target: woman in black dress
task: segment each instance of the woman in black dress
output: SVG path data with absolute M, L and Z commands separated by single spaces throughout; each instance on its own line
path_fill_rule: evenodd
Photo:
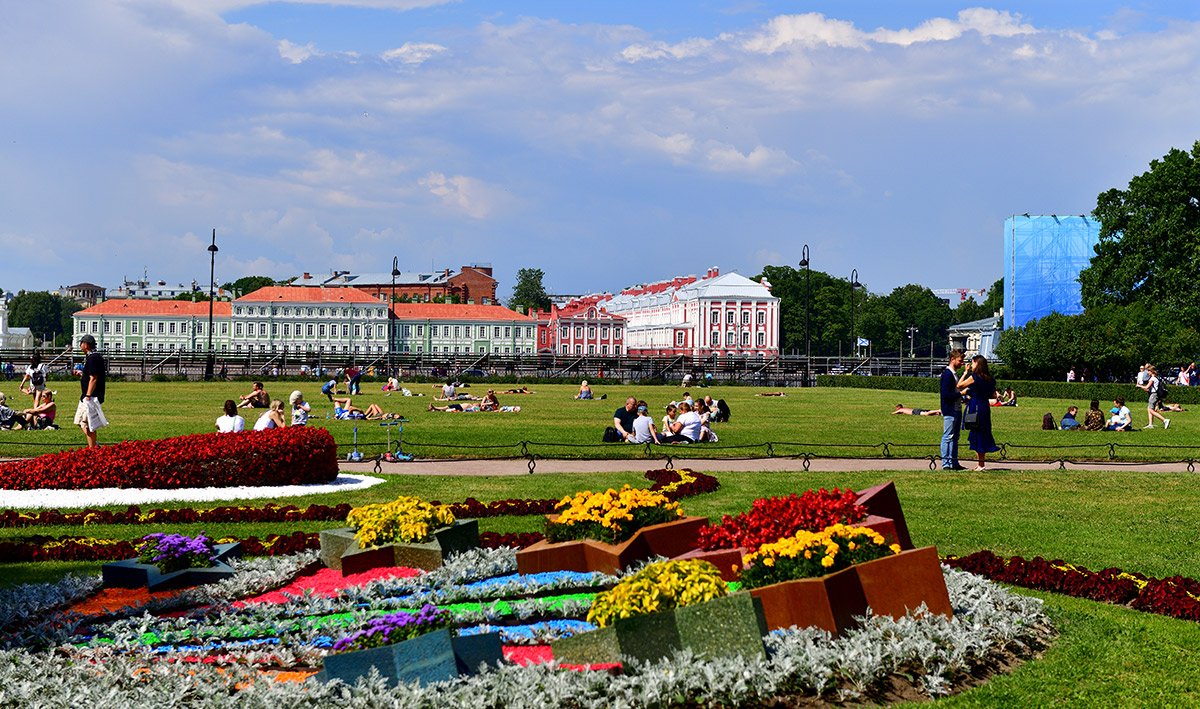
M 977 425 L 968 431 L 969 448 L 977 453 L 978 466 L 973 471 L 985 471 L 986 453 L 999 451 L 992 434 L 989 400 L 998 397 L 994 380 L 990 374 L 986 358 L 979 354 L 972 359 L 957 384 L 957 389 L 969 397 L 966 407 L 966 413 L 977 412 Z

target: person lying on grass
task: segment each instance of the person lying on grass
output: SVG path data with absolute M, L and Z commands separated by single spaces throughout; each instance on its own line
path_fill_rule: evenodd
M 392 418 L 393 415 L 384 412 L 380 406 L 374 403 L 370 404 L 365 410 L 353 405 L 351 397 L 334 397 L 334 418 L 340 420 L 360 419 L 377 420 Z
M 941 410 L 931 410 L 916 408 L 905 407 L 901 404 L 896 404 L 892 414 L 895 415 L 932 416 L 941 416 Z
M 473 413 L 480 412 L 493 412 L 514 413 L 522 411 L 520 406 L 502 406 L 497 409 L 489 411 L 484 409 L 478 404 L 462 404 L 452 403 L 441 407 L 430 404 L 427 410 L 431 412 Z

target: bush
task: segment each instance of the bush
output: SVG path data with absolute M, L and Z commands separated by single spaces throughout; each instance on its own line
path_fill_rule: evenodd
M 320 483 L 331 482 L 338 474 L 337 447 L 332 435 L 323 428 L 289 427 L 264 431 L 229 434 L 198 434 L 157 440 L 129 441 L 97 448 L 86 448 L 45 455 L 32 459 L 0 463 L 0 489 L 24 490 L 31 489 L 154 488 L 259 486 Z
M 1019 400 L 1024 397 L 1056 399 L 1080 402 L 1096 399 L 1103 403 L 1122 397 L 1128 402 L 1147 401 L 1149 393 L 1131 384 L 1119 383 L 1057 382 L 997 379 L 997 386 L 1002 390 L 1007 387 L 1012 387 Z M 820 375 L 815 378 L 818 386 L 907 391 L 935 394 L 939 393 L 939 382 L 936 378 L 838 375 Z M 1173 403 L 1188 404 L 1200 404 L 1200 387 L 1168 386 L 1166 400 Z

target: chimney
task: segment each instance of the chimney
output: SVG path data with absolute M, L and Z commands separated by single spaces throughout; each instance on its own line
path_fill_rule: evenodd
M 311 273 L 307 272 L 303 272 L 302 280 L 303 280 L 307 281 L 312 279 Z

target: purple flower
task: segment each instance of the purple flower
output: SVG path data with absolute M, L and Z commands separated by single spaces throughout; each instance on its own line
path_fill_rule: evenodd
M 402 642 L 442 628 L 449 627 L 452 615 L 448 612 L 441 610 L 431 604 L 426 604 L 416 613 L 399 612 L 375 617 L 370 620 L 365 627 L 342 638 L 334 643 L 332 651 L 336 653 L 367 649 Z
M 202 532 L 195 538 L 177 534 L 154 533 L 144 536 L 142 542 L 137 548 L 138 557 L 141 562 L 158 566 L 164 573 L 187 568 L 195 568 L 210 567 L 214 565 L 215 551 L 211 540 Z

